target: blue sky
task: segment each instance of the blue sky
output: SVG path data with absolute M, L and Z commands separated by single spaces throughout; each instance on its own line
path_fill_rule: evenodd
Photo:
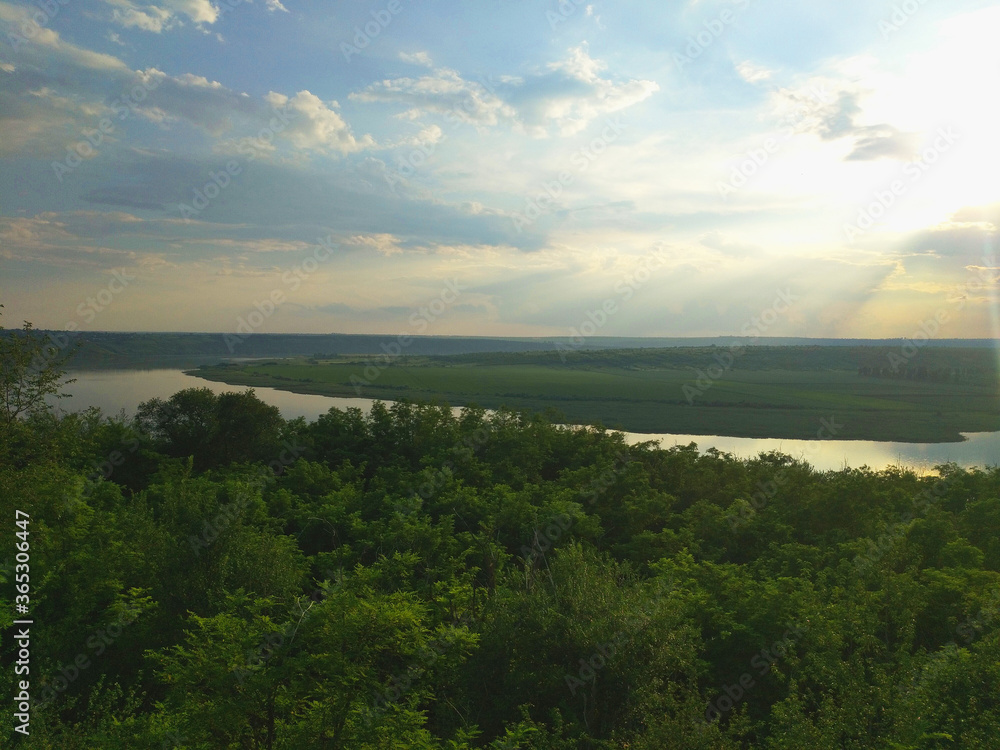
M 756 329 L 768 336 L 867 337 L 930 335 L 952 337 L 997 337 L 995 232 L 1000 215 L 1000 109 L 994 94 L 1000 69 L 1000 3 L 957 0 L 858 1 L 700 0 L 667 3 L 536 0 L 321 2 L 290 0 L 54 0 L 29 4 L 0 2 L 0 296 L 8 328 L 26 319 L 46 329 L 234 331 L 249 320 L 254 331 L 528 335 L 728 335 L 742 332 L 781 296 L 793 300 Z

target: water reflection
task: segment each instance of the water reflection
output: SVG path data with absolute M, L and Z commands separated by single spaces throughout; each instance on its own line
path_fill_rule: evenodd
M 953 462 L 961 466 L 996 466 L 1000 455 L 1000 433 L 968 433 L 966 442 L 926 444 L 862 441 L 764 439 L 695 435 L 625 433 L 626 441 L 631 444 L 655 439 L 664 447 L 696 443 L 702 451 L 712 448 L 743 458 L 755 457 L 761 452 L 778 451 L 806 461 L 821 470 L 868 466 L 873 469 L 900 466 L 925 472 L 942 463 Z M 76 381 L 64 390 L 73 396 L 58 402 L 59 409 L 76 412 L 97 405 L 105 414 L 133 413 L 140 403 L 155 397 L 166 398 L 183 388 L 206 387 L 217 393 L 242 390 L 246 387 L 217 383 L 186 375 L 178 370 L 71 372 Z M 304 417 L 311 422 L 333 407 L 341 409 L 355 407 L 367 412 L 374 402 L 370 399 L 333 397 L 293 393 L 266 387 L 255 387 L 255 393 L 265 402 L 278 407 L 285 418 Z
M 140 403 L 153 398 L 167 398 L 178 391 L 188 388 L 208 388 L 215 394 L 246 390 L 249 386 L 239 386 L 210 381 L 187 375 L 176 369 L 163 370 L 124 370 L 78 371 L 68 374 L 77 381 L 64 389 L 72 398 L 58 400 L 57 407 L 64 411 L 80 411 L 96 405 L 106 414 L 117 414 L 124 409 L 127 414 L 132 415 Z M 257 396 L 267 403 L 278 407 L 285 419 L 304 417 L 311 422 L 334 407 L 341 409 L 356 407 L 367 412 L 373 402 L 369 399 L 341 398 L 287 392 L 267 387 L 254 387 Z

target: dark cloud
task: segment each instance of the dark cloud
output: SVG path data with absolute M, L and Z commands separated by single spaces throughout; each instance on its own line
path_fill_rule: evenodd
M 913 157 L 917 144 L 916 134 L 903 132 L 888 124 L 858 125 L 855 121 L 862 111 L 859 101 L 862 92 L 852 90 L 842 90 L 830 101 L 818 101 L 815 92 L 809 96 L 790 94 L 791 99 L 803 107 L 807 113 L 804 118 L 805 130 L 811 130 L 824 140 L 830 141 L 850 138 L 854 144 L 852 151 L 845 157 L 845 161 L 873 161 L 881 159 L 907 160 Z
M 167 208 L 165 204 L 159 201 L 145 199 L 133 189 L 126 190 L 110 187 L 105 187 L 92 190 L 81 196 L 83 201 L 94 204 L 161 211 Z
M 962 224 L 951 224 L 943 227 L 919 232 L 912 235 L 903 243 L 902 250 L 908 253 L 933 253 L 940 256 L 958 259 L 968 262 L 980 262 L 985 254 L 996 249 L 997 230 L 990 231 L 982 225 Z
M 906 160 L 912 158 L 916 151 L 917 141 L 915 135 L 899 131 L 889 125 L 856 129 L 852 135 L 855 139 L 854 150 L 846 157 L 846 161 L 871 161 L 882 159 Z
M 206 232 L 198 222 L 220 225 L 230 236 L 251 239 L 264 237 L 314 242 L 319 235 L 390 234 L 401 238 L 400 247 L 447 245 L 507 245 L 531 252 L 545 245 L 544 233 L 532 227 L 519 233 L 508 217 L 494 213 L 471 213 L 456 206 L 432 200 L 375 193 L 361 185 L 349 170 L 345 173 L 326 173 L 295 166 L 258 161 L 239 160 L 241 170 L 198 215 L 190 216 L 190 227 Z M 47 166 L 35 163 L 32 168 L 17 175 L 17 186 L 33 194 L 33 211 L 72 211 L 100 205 L 155 212 L 144 219 L 184 219 L 180 204 L 195 207 L 196 190 L 204 194 L 229 157 L 187 159 L 168 154 L 131 151 L 113 159 L 99 159 L 67 177 L 63 185 L 56 182 Z M 0 176 L 0 185 L 14 178 L 10 173 Z M 171 229 L 183 236 L 183 222 Z

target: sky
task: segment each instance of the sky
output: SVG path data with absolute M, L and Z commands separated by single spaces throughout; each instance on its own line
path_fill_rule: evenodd
M 1000 337 L 997 309 L 1000 133 L 1000 3 L 965 0 L 687 0 L 680 2 L 585 0 L 46 0 L 30 3 L 0 3 L 0 323 L 68 330 L 359 333 L 512 336 L 757 336 L 961 338 Z

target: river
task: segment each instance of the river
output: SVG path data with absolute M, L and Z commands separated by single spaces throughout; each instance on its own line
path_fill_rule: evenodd
M 760 439 L 721 436 L 624 433 L 627 442 L 631 444 L 657 439 L 663 447 L 696 443 L 702 451 L 714 448 L 741 458 L 752 458 L 763 452 L 775 450 L 807 461 L 817 469 L 828 470 L 866 466 L 878 470 L 891 466 L 902 466 L 923 473 L 942 463 L 953 462 L 963 467 L 997 465 L 1000 454 L 1000 433 L 969 433 L 963 443 L 904 443 L 867 441 Z M 155 397 L 166 398 L 183 388 L 206 387 L 217 393 L 246 388 L 195 378 L 175 369 L 158 370 L 82 371 L 68 373 L 77 380 L 62 390 L 72 398 L 59 400 L 58 407 L 66 411 L 78 411 L 97 405 L 107 415 L 117 414 L 123 410 L 130 416 L 140 403 Z M 310 422 L 333 407 L 341 409 L 356 407 L 366 412 L 374 401 L 369 399 L 333 397 L 293 393 L 266 387 L 255 387 L 256 396 L 267 403 L 278 407 L 285 418 L 305 417 Z

